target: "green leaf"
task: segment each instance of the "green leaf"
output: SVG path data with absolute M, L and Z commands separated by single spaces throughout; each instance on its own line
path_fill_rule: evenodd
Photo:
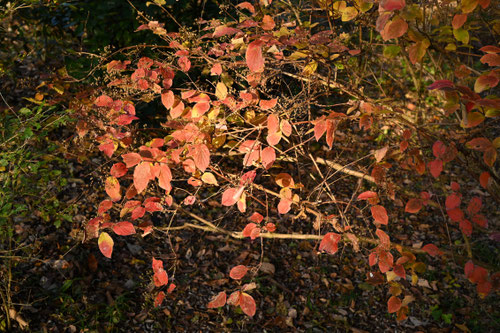
M 453 32 L 454 37 L 459 41 L 466 45 L 468 44 L 470 37 L 468 31 L 462 28 L 458 29 L 454 29 Z
M 384 57 L 389 58 L 393 58 L 397 56 L 400 52 L 401 51 L 401 47 L 397 45 L 389 45 L 385 47 L 383 53 Z

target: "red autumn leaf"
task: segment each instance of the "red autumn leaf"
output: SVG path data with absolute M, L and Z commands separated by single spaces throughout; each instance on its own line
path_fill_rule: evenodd
M 472 221 L 481 227 L 486 228 L 488 227 L 488 223 L 486 217 L 480 214 L 477 214 L 472 217 Z
M 210 152 L 208 148 L 205 144 L 198 144 L 191 146 L 190 149 L 188 156 L 193 158 L 194 161 L 196 166 L 199 169 L 203 172 L 207 169 L 210 163 Z
M 197 118 L 203 116 L 210 108 L 210 103 L 206 102 L 199 102 L 192 108 L 191 113 L 192 118 Z
M 480 211 L 482 206 L 482 202 L 480 198 L 479 197 L 475 197 L 471 199 L 467 208 L 467 211 L 471 216 L 479 212 Z
M 225 291 L 223 291 L 219 293 L 219 294 L 212 298 L 212 300 L 207 304 L 207 308 L 218 308 L 224 306 L 226 303 L 227 296 Z
M 139 218 L 143 217 L 146 211 L 145 207 L 139 206 L 135 208 L 134 208 L 131 215 L 131 219 L 134 220 L 138 219 Z
M 158 178 L 160 187 L 165 190 L 169 190 L 171 187 L 170 183 L 172 179 L 172 176 L 171 171 L 167 164 L 163 163 L 160 163 L 160 173 Z
M 101 215 L 107 211 L 112 207 L 113 203 L 111 200 L 104 200 L 99 204 L 98 211 L 98 215 Z
M 398 16 L 391 21 L 385 25 L 384 29 L 381 33 L 382 38 L 386 41 L 394 38 L 398 38 L 402 36 L 406 33 L 408 29 L 408 25 L 406 21 L 400 17 Z
M 267 223 L 265 227 L 269 232 L 274 232 L 276 231 L 276 227 L 274 223 Z
M 400 10 L 404 8 L 406 4 L 405 1 L 406 0 L 382 0 L 380 3 L 380 5 L 383 9 L 387 11 L 391 11 Z
M 163 302 L 165 297 L 165 293 L 162 291 L 160 291 L 157 295 L 154 302 L 154 306 L 156 307 L 160 306 Z
M 232 279 L 239 280 L 243 278 L 246 274 L 248 271 L 248 267 L 247 267 L 244 265 L 240 265 L 233 267 L 230 272 L 230 276 Z
M 476 93 L 480 93 L 484 91 L 497 86 L 500 81 L 499 77 L 493 73 L 484 73 L 476 79 L 474 86 L 474 90 Z
M 195 203 L 196 201 L 196 197 L 192 195 L 189 196 L 188 196 L 183 200 L 183 204 L 186 205 L 191 205 Z
M 435 178 L 439 177 L 443 169 L 443 163 L 441 160 L 435 159 L 437 160 L 434 160 L 429 163 L 429 167 L 431 175 Z
M 95 101 L 94 102 L 95 105 L 99 107 L 111 107 L 113 104 L 113 99 L 106 95 L 102 95 L 98 97 L 97 97 Z
M 269 169 L 272 165 L 276 159 L 276 156 L 275 149 L 271 147 L 267 147 L 261 151 L 261 159 L 263 166 L 267 169 Z
M 401 308 L 402 304 L 401 300 L 397 297 L 395 296 L 391 296 L 391 297 L 388 301 L 388 312 L 391 313 L 397 312 L 400 308 Z
M 134 171 L 133 178 L 133 183 L 138 193 L 140 193 L 144 191 L 152 177 L 151 176 L 151 166 L 149 162 L 141 162 L 140 164 L 136 166 Z
M 419 212 L 423 205 L 423 203 L 421 199 L 417 199 L 413 198 L 408 201 L 405 207 L 405 212 L 410 213 L 417 213 Z
M 246 51 L 246 63 L 249 68 L 251 72 L 259 72 L 263 71 L 264 67 L 264 59 L 262 53 L 262 48 L 263 42 L 257 40 L 250 43 Z
M 496 53 L 500 53 L 500 48 L 496 46 L 492 45 L 488 45 L 481 48 L 479 50 L 486 53 L 491 53 L 495 54 Z
M 220 75 L 222 72 L 222 65 L 219 63 L 217 63 L 213 65 L 211 69 L 211 75 L 216 76 Z
M 255 14 L 255 10 L 254 6 L 250 3 L 246 1 L 241 3 L 240 3 L 237 5 L 236 6 L 237 8 L 246 9 L 252 13 L 253 14 Z
M 115 144 L 112 142 L 108 142 L 110 143 L 104 143 L 99 145 L 99 150 L 104 152 L 106 156 L 111 157 L 113 154 L 115 150 Z
M 292 133 L 292 127 L 289 121 L 287 120 L 282 120 L 281 123 L 281 130 L 283 134 L 287 137 L 291 135 Z
M 388 235 L 383 231 L 381 229 L 377 229 L 376 231 L 376 235 L 379 237 L 381 244 L 388 248 L 390 247 L 390 239 Z
M 267 138 L 267 142 L 270 146 L 274 146 L 276 145 L 280 142 L 282 135 L 281 137 L 281 132 L 274 132 L 276 133 L 271 133 L 267 135 L 266 140 Z
M 369 256 L 369 264 L 370 266 L 374 266 L 377 262 L 378 261 L 378 257 L 376 253 L 377 252 L 371 252 Z
M 131 235 L 136 233 L 135 228 L 133 224 L 127 221 L 122 221 L 124 222 L 119 222 L 114 225 L 112 229 L 117 235 L 126 236 Z
M 175 100 L 174 93 L 170 90 L 169 90 L 166 92 L 161 94 L 161 101 L 165 108 L 170 109 L 173 107 Z
M 222 196 L 222 205 L 227 206 L 231 206 L 236 203 L 241 195 L 241 192 L 239 196 L 238 193 L 238 188 L 227 188 L 229 189 L 225 190 Z
M 256 305 L 255 301 L 252 296 L 246 293 L 242 292 L 241 294 L 240 292 L 240 297 L 239 304 L 243 312 L 247 315 L 251 317 L 255 316 L 256 309 Z
M 163 269 L 163 262 L 162 260 L 158 260 L 153 257 L 152 260 L 152 266 L 153 272 L 157 272 L 158 270 Z
M 178 59 L 178 64 L 182 71 L 186 72 L 189 71 L 190 67 L 191 67 L 191 63 L 188 57 L 184 56 Z
M 338 250 L 338 243 L 341 239 L 341 235 L 332 232 L 328 232 L 323 238 L 321 242 L 319 247 L 319 251 L 324 251 L 330 254 L 335 254 Z
M 147 212 L 151 213 L 159 211 L 162 211 L 163 207 L 160 202 L 160 198 L 156 198 L 152 197 L 154 198 L 149 198 L 144 201 L 144 206 Z
M 141 162 L 142 160 L 141 156 L 137 153 L 130 153 L 126 154 L 123 154 L 122 156 L 123 160 L 125 163 L 127 168 L 129 168 L 134 166 Z
M 153 277 L 154 283 L 156 287 L 160 287 L 168 284 L 168 277 L 167 272 L 162 268 L 160 268 L 156 270 Z
M 319 121 L 315 124 L 314 129 L 315 137 L 316 141 L 319 141 L 320 139 L 326 131 L 327 129 L 327 122 L 324 120 L 320 120 L 322 121 Z
M 360 200 L 365 200 L 377 198 L 377 196 L 378 196 L 376 192 L 368 191 L 362 192 L 364 193 L 359 194 L 357 199 Z
M 264 15 L 263 19 L 262 20 L 262 26 L 261 24 L 262 29 L 266 30 L 270 30 L 274 29 L 275 25 L 275 23 L 272 17 L 268 15 Z
M 173 283 L 171 283 L 167 290 L 167 294 L 168 292 L 169 294 L 173 292 L 173 291 L 176 287 L 177 286 Z
M 467 14 L 455 14 L 452 21 L 452 26 L 454 30 L 461 28 L 463 25 L 467 20 Z
M 170 111 L 170 115 L 173 119 L 177 118 L 183 114 L 185 107 L 184 103 L 181 101 L 179 101 Z
M 460 206 L 461 200 L 460 196 L 458 194 L 454 193 L 452 193 L 446 198 L 445 205 L 447 210 L 451 210 L 459 206 Z
M 277 98 L 273 98 L 275 99 L 267 100 L 260 100 L 259 103 L 260 108 L 264 111 L 267 110 L 274 108 L 277 104 Z
M 108 194 L 112 201 L 118 201 L 121 199 L 121 195 L 120 186 L 118 179 L 112 176 L 106 178 L 105 186 L 105 190 L 107 194 Z
M 480 138 L 475 138 L 471 140 L 466 143 L 466 147 L 470 149 L 481 151 L 485 151 L 493 147 L 491 141 L 483 137 L 478 137 Z
M 464 219 L 464 215 L 463 211 L 459 208 L 453 208 L 455 209 L 447 210 L 447 213 L 450 218 L 453 222 L 459 222 Z
M 109 235 L 108 233 L 104 232 L 102 232 L 99 237 L 98 242 L 98 246 L 101 252 L 105 257 L 110 258 L 111 258 L 112 253 L 114 244 L 113 240 Z
M 286 198 L 282 198 L 279 203 L 277 209 L 278 207 L 278 212 L 281 214 L 285 214 L 289 212 L 291 208 L 292 200 Z
M 490 176 L 489 172 L 486 171 L 481 174 L 479 179 L 480 183 L 481 186 L 486 189 L 488 188 L 488 182 L 491 176 Z
M 439 140 L 434 143 L 432 148 L 433 150 L 433 154 L 436 158 L 441 159 L 444 154 L 445 154 L 446 150 L 446 146 Z
M 276 115 L 271 113 L 268 117 L 267 120 L 267 128 L 269 133 L 279 132 L 279 119 Z
M 250 223 L 246 225 L 242 232 L 242 235 L 245 237 L 249 237 L 253 240 L 259 237 L 260 235 L 260 227 L 259 227 L 254 223 Z
M 450 185 L 452 190 L 456 192 L 459 192 L 460 190 L 460 185 L 456 182 L 451 182 L 451 184 Z
M 459 225 L 460 229 L 465 235 L 470 236 L 472 235 L 472 231 L 473 231 L 471 222 L 465 219 L 463 219 L 459 221 Z
M 438 247 L 433 244 L 428 244 L 424 246 L 423 245 L 422 250 L 423 250 L 429 254 L 429 255 L 433 256 L 442 255 L 442 251 L 440 251 Z
M 262 222 L 264 217 L 259 213 L 258 212 L 254 212 L 250 217 L 249 220 L 253 222 L 257 223 L 257 224 Z
M 427 87 L 427 89 L 432 90 L 436 89 L 441 90 L 445 90 L 456 87 L 455 86 L 454 83 L 448 80 L 436 80 L 436 81 Z
M 473 269 L 468 278 L 469 278 L 470 281 L 474 283 L 479 283 L 487 281 L 488 277 L 488 271 L 484 268 L 480 266 L 474 264 Z
M 371 209 L 372 217 L 374 218 L 375 222 L 386 225 L 388 224 L 388 215 L 386 210 L 383 206 L 379 205 L 374 205 L 376 206 L 372 206 Z
M 393 269 L 394 273 L 398 276 L 404 279 L 406 277 L 406 273 L 404 267 L 402 265 L 398 264 L 396 264 Z
M 240 291 L 234 291 L 227 299 L 227 304 L 237 306 L 240 304 Z
M 223 25 L 217 27 L 212 35 L 213 38 L 216 38 L 224 36 L 233 35 L 239 32 L 241 32 L 241 30 Z
M 118 178 L 122 177 L 123 176 L 127 173 L 128 170 L 124 163 L 116 163 L 111 167 L 110 174 L 115 177 Z

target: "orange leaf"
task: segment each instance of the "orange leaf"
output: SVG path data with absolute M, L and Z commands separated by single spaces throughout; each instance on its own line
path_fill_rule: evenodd
M 388 312 L 391 313 L 397 312 L 401 307 L 402 303 L 400 299 L 399 298 L 395 296 L 391 296 L 391 297 L 388 301 Z
M 248 268 L 244 265 L 239 265 L 234 267 L 233 267 L 230 272 L 230 276 L 232 279 L 239 280 L 243 278 L 246 274 L 248 272 Z
M 167 109 L 171 109 L 174 104 L 175 101 L 174 94 L 171 90 L 169 90 L 166 92 L 161 94 L 161 99 L 162 103 Z
M 277 98 L 273 98 L 275 99 L 267 100 L 260 100 L 259 103 L 260 108 L 264 111 L 275 107 L 277 103 Z
M 208 148 L 205 144 L 197 144 L 191 146 L 190 149 L 188 156 L 193 157 L 196 166 L 203 172 L 207 169 L 210 163 L 210 152 Z
M 388 215 L 386 210 L 383 206 L 379 205 L 374 205 L 376 206 L 372 206 L 371 209 L 372 217 L 374 218 L 375 222 L 386 225 L 388 224 Z
M 118 201 L 121 199 L 121 195 L 120 186 L 118 179 L 112 176 L 108 177 L 107 178 L 105 184 L 105 190 L 107 194 L 108 194 L 112 201 Z
M 433 244 L 428 244 L 424 246 L 423 245 L 422 250 L 426 251 L 429 255 L 434 256 L 440 255 L 443 254 L 442 251 L 440 251 L 438 247 Z
M 207 304 L 207 308 L 216 308 L 224 306 L 226 303 L 227 296 L 225 291 L 222 291 L 217 295 Z
M 246 293 L 242 292 L 241 294 L 240 292 L 240 301 L 239 299 L 240 306 L 243 312 L 247 315 L 251 317 L 255 315 L 256 309 L 256 305 L 255 301 L 252 296 Z
M 161 305 L 164 300 L 165 296 L 165 293 L 162 291 L 160 291 L 157 295 L 154 302 L 154 306 L 157 307 Z
M 405 212 L 410 213 L 418 213 L 418 211 L 422 208 L 423 204 L 423 203 L 421 199 L 415 199 L 413 198 L 408 201 L 405 207 Z
M 341 235 L 331 232 L 325 235 L 322 240 L 320 244 L 319 249 L 320 251 L 324 251 L 330 254 L 335 254 L 338 250 L 338 243 L 341 239 Z
M 131 223 L 127 221 L 122 221 L 124 222 L 119 222 L 114 225 L 112 229 L 117 235 L 126 236 L 136 233 L 135 228 L 132 223 Z
M 271 147 L 267 147 L 261 151 L 261 159 L 263 166 L 267 169 L 269 169 L 272 165 L 276 159 L 276 156 L 275 149 Z
M 152 177 L 151 176 L 151 166 L 149 162 L 142 162 L 138 165 L 137 165 L 134 171 L 133 178 L 133 183 L 138 193 L 140 193 L 144 191 Z
M 245 55 L 247 65 L 251 72 L 260 72 L 264 70 L 264 59 L 262 53 L 262 41 L 257 40 L 250 43 L 246 51 L 246 57 Z

